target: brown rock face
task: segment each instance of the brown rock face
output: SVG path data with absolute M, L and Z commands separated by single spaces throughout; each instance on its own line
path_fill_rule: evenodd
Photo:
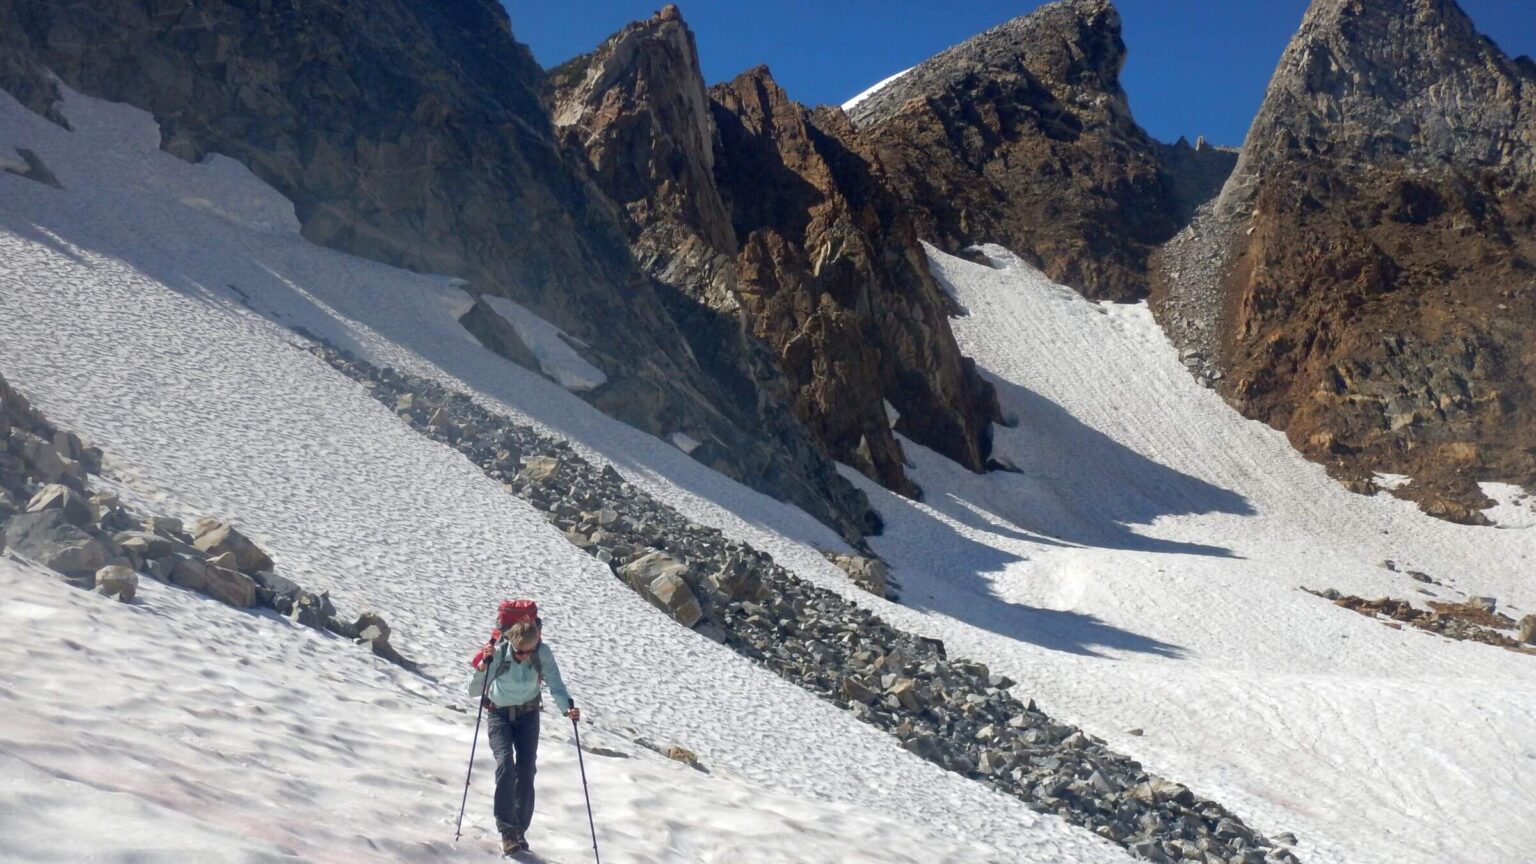
M 1133 299 L 1146 295 L 1148 253 L 1182 226 L 1180 195 L 1159 160 L 1158 146 L 1134 121 L 1118 79 L 1125 57 L 1118 14 L 1108 0 L 1062 0 L 985 32 L 922 63 L 851 109 L 851 117 L 872 141 L 895 186 L 911 204 L 919 235 L 953 252 L 976 242 L 998 242 L 1041 267 L 1049 276 L 1094 298 Z
M 893 489 L 903 489 L 902 457 L 883 403 L 888 401 L 898 414 L 894 429 L 974 470 L 981 470 L 987 457 L 987 427 L 998 415 L 993 389 L 979 378 L 972 363 L 961 355 L 947 321 L 948 307 L 931 275 L 905 206 L 889 189 L 882 164 L 839 109 L 825 107 L 813 114 L 791 100 L 762 67 L 712 90 L 720 139 L 717 174 L 740 244 L 738 289 L 754 333 L 774 347 L 779 363 L 796 387 L 800 418 L 840 456 Z
M 795 503 L 850 535 L 869 527 L 867 501 L 837 474 L 806 432 L 772 412 L 750 377 L 719 381 L 695 358 L 654 283 L 634 265 L 618 210 L 561 152 L 541 96 L 543 75 L 525 48 L 513 40 L 505 10 L 494 0 L 380 0 L 368 3 L 314 4 L 289 0 L 255 4 L 216 0 L 117 0 L 64 4 L 40 0 L 0 0 L 0 85 L 35 110 L 58 120 L 48 69 L 76 91 L 148 109 L 161 125 L 165 150 L 192 160 L 214 151 L 238 160 L 292 201 L 307 239 L 397 266 L 464 277 L 474 292 L 515 298 L 592 348 L 586 354 L 609 375 L 609 384 L 583 394 L 602 410 L 656 435 L 682 431 L 703 442 L 694 456 L 769 494 Z
M 632 250 L 643 268 L 666 283 L 690 291 L 712 308 L 732 308 L 734 275 L 729 260 L 737 252 L 728 215 L 714 181 L 714 130 L 693 36 L 672 5 L 650 19 L 628 25 L 595 50 L 551 70 L 547 84 L 552 94 L 553 120 L 563 146 L 587 163 L 590 175 L 630 216 L 626 224 Z
M 1536 486 L 1536 123 L 1536 64 L 1505 57 L 1450 0 L 1316 0 L 1285 54 L 1208 227 L 1221 263 L 1218 284 L 1170 285 L 1170 295 L 1211 292 L 1226 394 L 1246 413 L 1286 430 L 1295 447 L 1357 485 L 1371 470 L 1409 474 L 1416 481 L 1401 491 L 1437 516 L 1476 523 L 1486 502 L 1473 481 L 1495 479 Z
M 706 94 L 691 33 L 671 6 L 650 19 L 630 25 L 589 54 L 551 70 L 553 115 L 565 146 L 585 159 L 594 178 L 627 211 L 630 243 L 643 267 L 663 285 L 696 355 L 723 376 L 781 380 L 783 403 L 835 456 L 897 491 L 913 493 L 884 403 L 888 401 L 900 415 L 896 429 L 978 471 L 985 465 L 986 429 L 996 411 L 992 392 L 960 354 L 947 323 L 946 309 L 903 209 L 884 184 L 881 166 L 840 112 L 813 114 L 789 99 L 761 68 Z

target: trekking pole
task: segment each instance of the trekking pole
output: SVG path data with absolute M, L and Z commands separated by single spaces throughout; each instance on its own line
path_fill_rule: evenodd
M 584 762 L 580 745 L 579 734 L 579 722 L 572 717 L 573 729 L 578 756 L 578 760 L 589 819 L 589 827 L 592 836 L 595 861 L 600 864 L 600 859 L 589 793 L 584 768 Z M 576 706 L 573 699 L 568 699 L 568 710 L 574 710 Z
M 457 843 L 461 835 L 462 822 L 467 805 L 467 796 L 469 791 L 473 766 L 473 762 L 478 742 L 478 731 L 480 727 L 491 677 L 490 660 L 488 656 L 483 662 L 486 664 L 484 680 L 479 700 L 477 704 L 477 715 L 465 785 L 457 821 L 454 842 Z

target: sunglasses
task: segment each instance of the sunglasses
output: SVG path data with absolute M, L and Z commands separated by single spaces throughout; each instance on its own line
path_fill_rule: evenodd
M 537 646 L 534 647 L 527 650 L 519 650 L 514 648 L 512 652 L 513 656 L 519 658 L 529 656 L 537 652 Z

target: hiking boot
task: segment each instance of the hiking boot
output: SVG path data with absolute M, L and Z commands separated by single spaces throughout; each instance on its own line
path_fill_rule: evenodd
M 526 842 L 521 834 L 503 834 L 501 840 L 501 851 L 504 856 L 510 856 L 527 849 L 528 847 Z

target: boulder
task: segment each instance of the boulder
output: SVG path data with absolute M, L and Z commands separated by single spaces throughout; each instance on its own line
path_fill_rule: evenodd
M 302 625 L 323 629 L 336 612 L 327 592 L 316 593 L 300 590 L 293 600 L 289 615 L 290 619 Z
M 195 557 L 179 556 L 169 559 L 169 567 L 166 573 L 166 580 L 171 584 L 201 592 L 207 583 L 207 562 Z
M 55 509 L 16 515 L 6 522 L 4 533 L 5 547 L 71 578 L 91 577 L 108 562 L 108 550 L 106 545 L 71 522 L 62 510 Z
M 718 592 L 735 601 L 758 601 L 766 596 L 767 590 L 761 579 L 751 567 L 737 563 L 731 563 L 704 578 L 709 590 Z
M 655 578 L 647 587 L 647 596 L 655 604 L 684 626 L 691 628 L 703 618 L 703 611 L 688 585 L 677 572 L 669 572 Z
M 206 582 L 203 591 L 211 597 L 236 608 L 249 608 L 256 605 L 255 582 L 245 574 L 234 570 L 210 565 L 207 569 Z
M 98 509 L 101 514 L 97 522 L 98 527 L 104 532 L 113 533 L 132 530 L 138 526 L 133 517 L 127 510 L 120 507 L 116 507 L 104 510 Z
M 216 558 L 226 553 L 233 553 L 238 564 L 237 570 L 247 574 L 272 568 L 273 562 L 265 552 L 228 523 L 205 519 L 200 521 L 194 529 L 194 544 L 196 548 Z
M 113 541 L 125 550 L 132 551 L 144 558 L 150 560 L 178 554 L 190 557 L 200 557 L 198 550 L 191 545 L 156 534 L 143 531 L 125 531 L 114 534 Z
M 185 531 L 183 523 L 180 519 L 164 517 L 152 517 L 144 521 L 144 529 L 149 532 L 172 538 L 182 536 Z
M 1536 645 L 1536 614 L 1528 614 L 1520 619 L 1518 626 L 1518 639 L 1522 644 L 1531 645 Z
M 52 444 L 39 437 L 28 432 L 12 432 L 12 443 L 14 447 L 19 447 L 18 454 L 32 474 L 45 483 L 58 483 L 63 482 L 74 473 L 71 467 L 72 460 L 67 460 L 59 454 Z
M 700 763 L 696 754 L 692 751 L 678 745 L 672 745 L 665 750 L 664 755 L 668 758 L 680 762 L 700 771 L 704 770 Z
M 549 480 L 561 467 L 560 461 L 554 457 L 544 456 L 531 456 L 524 459 L 524 466 L 519 476 L 532 483 L 541 484 Z
M 634 588 L 643 591 L 653 582 L 664 575 L 675 574 L 681 577 L 688 571 L 687 565 L 665 552 L 653 551 L 619 568 L 618 575 Z
M 916 693 L 914 681 L 910 678 L 900 677 L 887 690 L 887 694 L 894 697 L 905 708 L 910 711 L 921 711 L 922 705 Z
M 855 555 L 829 554 L 828 558 L 848 575 L 855 585 L 868 592 L 882 598 L 886 597 L 887 583 L 889 576 L 889 567 L 878 559 Z
M 174 570 L 180 559 L 176 556 L 167 556 L 161 558 L 150 560 L 145 568 L 149 575 L 163 582 L 171 583 Z
M 856 678 L 851 676 L 846 676 L 842 679 L 840 691 L 842 698 L 849 702 L 860 703 L 868 703 L 874 700 L 878 695 L 875 691 L 866 686 Z
M 248 608 L 256 605 L 256 584 L 250 577 L 237 571 L 211 565 L 202 560 L 190 557 L 177 557 L 170 571 L 169 581 L 173 584 L 197 591 L 236 608 Z
M 371 611 L 363 611 L 352 624 L 343 624 L 341 629 L 352 631 L 354 640 L 369 645 L 374 655 L 412 672 L 418 671 L 417 664 L 400 654 L 390 643 L 391 628 L 379 614 Z
M 84 454 L 85 448 L 76 433 L 60 430 L 55 432 L 52 443 L 55 451 L 62 459 L 79 461 Z
M 227 551 L 208 558 L 208 563 L 213 566 L 223 567 L 227 569 L 240 570 L 238 556 L 232 551 Z
M 296 583 L 269 571 L 257 571 L 251 575 L 257 586 L 257 599 L 260 604 L 273 609 L 280 614 L 287 615 L 291 613 L 294 601 L 303 589 Z
M 138 575 L 131 568 L 119 565 L 111 565 L 99 569 L 95 575 L 95 591 L 105 596 L 113 597 L 123 602 L 129 602 L 135 598 L 138 585 Z
M 61 484 L 54 483 L 44 486 L 29 502 L 25 510 L 32 513 L 54 510 L 62 512 L 67 520 L 78 527 L 85 527 L 93 523 L 96 513 L 90 502 L 81 494 Z
M 388 645 L 391 629 L 382 617 L 373 611 L 363 611 L 350 628 L 357 634 L 354 638 L 361 642 Z
M 355 622 L 332 615 L 326 622 L 325 629 L 344 638 L 355 640 L 360 635 Z

